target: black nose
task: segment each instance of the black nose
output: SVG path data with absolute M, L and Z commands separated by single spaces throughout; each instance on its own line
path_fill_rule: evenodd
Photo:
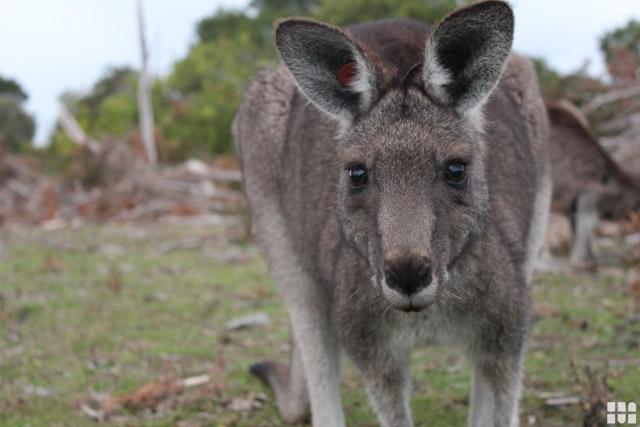
M 386 282 L 389 287 L 400 291 L 409 296 L 430 285 L 432 278 L 432 273 L 430 265 L 400 265 L 393 268 L 388 268 L 385 273 Z

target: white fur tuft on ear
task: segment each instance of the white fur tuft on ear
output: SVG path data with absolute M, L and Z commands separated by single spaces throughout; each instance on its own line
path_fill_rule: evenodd
M 350 85 L 350 89 L 361 96 L 361 102 L 360 109 L 363 111 L 368 109 L 371 105 L 373 103 L 375 83 L 374 73 L 375 71 L 371 69 L 369 62 L 359 55 L 356 58 L 357 69 L 355 78 Z
M 485 117 L 483 110 L 483 106 L 489 98 L 487 97 L 475 106 L 471 108 L 464 113 L 464 116 L 474 129 L 478 132 L 482 134 L 484 133 Z
M 435 41 L 428 39 L 425 51 L 425 61 L 423 69 L 423 79 L 425 83 L 425 89 L 439 102 L 443 104 L 448 104 L 453 101 L 450 96 L 446 88 L 453 82 L 453 77 L 441 63 L 437 60 L 437 46 Z

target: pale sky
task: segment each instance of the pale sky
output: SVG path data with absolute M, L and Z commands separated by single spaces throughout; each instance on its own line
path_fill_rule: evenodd
M 84 91 L 89 89 L 109 66 L 129 65 L 137 69 L 139 62 L 135 0 L 0 0 L 0 75 L 17 80 L 29 95 L 27 110 L 35 115 L 37 124 L 36 144 L 41 145 L 49 138 L 58 110 L 58 96 L 66 90 Z M 632 18 L 640 21 L 640 0 L 587 1 L 583 0 L 513 0 L 516 17 L 515 49 L 521 53 L 544 57 L 553 67 L 565 72 L 577 69 L 588 59 L 591 63 L 589 72 L 594 75 L 604 74 L 603 60 L 598 50 L 598 37 L 607 31 L 625 24 Z M 171 64 L 186 55 L 195 38 L 195 25 L 201 18 L 211 15 L 219 6 L 244 8 L 249 0 L 145 0 L 145 8 L 151 72 L 164 77 L 171 71 Z

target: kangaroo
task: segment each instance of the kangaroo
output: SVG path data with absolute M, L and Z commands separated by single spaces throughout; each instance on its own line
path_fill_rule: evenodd
M 595 230 L 599 216 L 609 219 L 620 219 L 630 211 L 640 208 L 640 182 L 621 168 L 599 144 L 597 138 L 589 128 L 588 120 L 577 108 L 565 101 L 555 103 L 547 103 L 551 137 L 550 148 L 553 182 L 552 210 L 568 215 L 572 223 L 573 237 L 571 260 L 574 265 L 588 265 L 596 262 L 596 251 Z
M 516 426 L 524 347 L 529 327 L 530 307 L 528 284 L 546 223 L 551 190 L 548 154 L 548 124 L 534 69 L 528 60 L 511 53 L 514 21 L 511 7 L 502 1 L 485 1 L 453 11 L 432 28 L 413 20 L 383 20 L 342 29 L 309 19 L 293 18 L 277 21 L 274 39 L 283 62 L 276 69 L 260 72 L 247 90 L 232 127 L 255 236 L 290 316 L 291 344 L 289 364 L 264 360 L 250 369 L 273 389 L 283 420 L 293 423 L 311 419 L 314 426 L 345 426 L 339 386 L 345 351 L 363 375 L 370 401 L 382 426 L 413 426 L 410 410 L 410 351 L 419 344 L 444 343 L 459 346 L 471 360 L 474 369 L 468 423 L 473 426 Z

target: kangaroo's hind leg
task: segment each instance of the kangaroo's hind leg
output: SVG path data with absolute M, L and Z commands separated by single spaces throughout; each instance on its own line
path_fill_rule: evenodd
M 296 423 L 309 421 L 311 417 L 309 395 L 300 351 L 296 344 L 295 339 L 292 334 L 289 364 L 270 361 L 265 361 L 257 363 L 251 366 L 251 373 L 257 376 L 274 391 L 276 398 L 279 411 L 285 421 L 289 423 Z

